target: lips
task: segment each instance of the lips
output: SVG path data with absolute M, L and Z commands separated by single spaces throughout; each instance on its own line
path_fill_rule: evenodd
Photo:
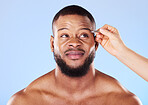
M 66 51 L 65 55 L 70 59 L 74 60 L 78 60 L 79 59 L 84 55 L 85 51 L 81 50 L 82 51 L 78 50 L 69 50 L 71 51 Z

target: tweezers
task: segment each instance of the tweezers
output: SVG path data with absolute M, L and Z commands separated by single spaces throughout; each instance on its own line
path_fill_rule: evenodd
M 96 37 L 96 32 L 99 32 L 97 30 L 93 30 L 90 32 L 94 34 L 94 37 Z
M 96 30 L 92 31 L 90 32 L 92 33 L 99 32 Z

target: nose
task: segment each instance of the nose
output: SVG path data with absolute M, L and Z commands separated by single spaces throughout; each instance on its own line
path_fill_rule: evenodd
M 77 47 L 81 46 L 81 41 L 80 43 L 79 39 L 75 38 L 71 38 L 68 43 L 68 46 L 71 47 L 77 48 Z

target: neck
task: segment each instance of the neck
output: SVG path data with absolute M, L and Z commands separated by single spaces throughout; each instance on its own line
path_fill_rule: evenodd
M 67 76 L 61 72 L 61 70 L 57 67 L 59 66 L 56 66 L 55 73 L 55 81 L 58 88 L 62 89 L 62 91 L 65 91 L 71 94 L 75 93 L 79 93 L 77 92 L 81 93 L 87 90 L 90 90 L 90 87 L 91 89 L 94 85 L 95 77 L 95 71 L 93 63 L 90 65 L 90 66 L 89 70 L 87 74 L 81 77 L 71 77 Z

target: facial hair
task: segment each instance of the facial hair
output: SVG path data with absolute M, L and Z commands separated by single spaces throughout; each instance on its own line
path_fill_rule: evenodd
M 81 77 L 87 74 L 89 70 L 90 66 L 90 65 L 93 61 L 95 57 L 95 51 L 92 51 L 89 55 L 85 60 L 83 64 L 77 67 L 71 67 L 68 65 L 66 63 L 61 57 L 61 56 L 57 54 L 56 55 L 54 51 L 54 58 L 62 73 L 67 76 L 72 77 Z

